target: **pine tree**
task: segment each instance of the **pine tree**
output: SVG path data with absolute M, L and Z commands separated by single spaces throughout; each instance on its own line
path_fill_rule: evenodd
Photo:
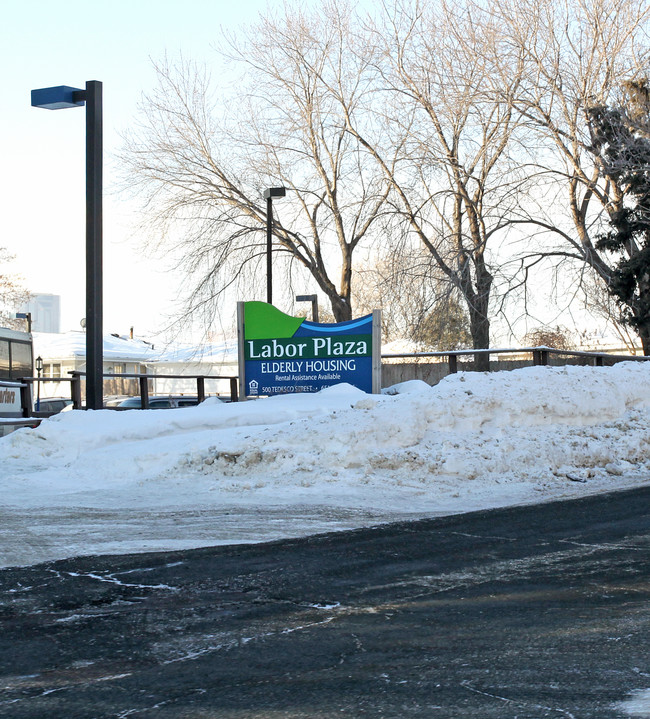
M 650 91 L 647 78 L 640 81 L 627 83 L 624 89 L 626 101 L 623 107 L 596 106 L 589 110 L 589 120 L 594 148 L 598 155 L 602 170 L 614 186 L 614 200 L 609 210 L 609 229 L 599 237 L 596 247 L 618 257 L 609 284 L 609 291 L 618 301 L 624 322 L 634 328 L 640 336 L 645 354 L 650 354 Z

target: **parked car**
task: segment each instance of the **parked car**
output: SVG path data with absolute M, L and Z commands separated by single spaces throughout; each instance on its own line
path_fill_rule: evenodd
M 182 407 L 194 406 L 198 404 L 198 398 L 195 396 L 184 396 L 186 395 L 176 396 L 168 395 L 166 396 L 151 396 L 149 399 L 149 409 L 177 408 Z M 141 398 L 138 396 L 134 397 L 130 397 L 122 401 L 117 405 L 117 409 L 138 409 L 142 408 Z
M 123 401 L 131 397 L 130 395 L 123 394 L 121 395 L 113 395 L 104 397 L 104 408 L 113 408 L 119 405 Z
M 72 399 L 68 398 L 49 398 L 42 398 L 39 400 L 35 400 L 34 405 L 34 409 L 37 414 L 43 413 L 54 414 L 59 413 L 67 407 L 72 405 Z

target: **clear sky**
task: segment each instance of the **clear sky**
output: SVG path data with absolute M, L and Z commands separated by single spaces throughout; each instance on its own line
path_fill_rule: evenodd
M 115 153 L 121 148 L 120 134 L 135 120 L 139 98 L 155 83 L 152 62 L 166 54 L 201 60 L 216 59 L 214 48 L 220 37 L 220 28 L 235 28 L 256 18 L 266 7 L 266 0 L 244 0 L 238 3 L 217 0 L 39 0 L 3 3 L 0 27 L 0 58 L 2 69 L 0 156 L 3 171 L 0 180 L 0 247 L 6 247 L 17 259 L 6 269 L 22 276 L 28 289 L 35 293 L 52 293 L 62 295 L 62 330 L 78 329 L 85 310 L 85 109 L 50 111 L 30 107 L 30 89 L 61 85 L 83 88 L 87 79 L 103 82 L 105 167 L 104 174 L 104 327 L 107 332 L 126 333 L 132 325 L 141 337 L 153 333 L 161 324 L 175 296 L 175 278 L 163 272 L 164 263 L 156 257 L 145 258 L 137 252 L 138 238 L 133 236 L 137 206 L 115 192 Z

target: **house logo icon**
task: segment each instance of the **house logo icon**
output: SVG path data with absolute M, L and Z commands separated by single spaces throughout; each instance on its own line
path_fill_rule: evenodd
M 249 395 L 258 395 L 258 390 L 259 386 L 258 381 L 253 379 L 249 383 Z

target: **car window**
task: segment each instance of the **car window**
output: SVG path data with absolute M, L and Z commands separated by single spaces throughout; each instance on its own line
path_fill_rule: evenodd
M 157 399 L 159 400 L 154 399 L 149 401 L 149 406 L 151 409 L 160 408 L 169 408 L 173 406 L 171 400 L 167 399 Z
M 135 408 L 141 407 L 141 402 L 140 398 L 132 398 L 125 400 L 119 404 L 120 407 Z
M 39 411 L 48 412 L 59 412 L 65 407 L 69 404 L 71 404 L 71 400 L 69 401 L 61 399 L 49 399 L 37 401 Z

